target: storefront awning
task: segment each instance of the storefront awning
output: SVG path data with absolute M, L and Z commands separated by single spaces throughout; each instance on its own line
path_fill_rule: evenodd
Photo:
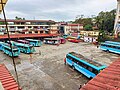
M 3 2 L 3 6 L 5 6 L 5 4 L 6 4 L 8 0 L 2 0 L 2 1 L 1 3 L 1 0 L 0 1 L 0 13 L 1 13 L 3 9 L 2 8 L 2 4 Z

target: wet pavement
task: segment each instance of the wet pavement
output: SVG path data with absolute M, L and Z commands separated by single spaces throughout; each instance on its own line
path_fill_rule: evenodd
M 23 90 L 78 90 L 80 84 L 82 85 L 90 80 L 85 77 L 85 76 L 78 72 L 73 70 L 72 68 L 67 65 L 64 65 L 63 59 L 64 61 L 65 55 L 69 52 L 74 51 L 81 54 L 90 59 L 96 60 L 97 61 L 103 64 L 109 65 L 111 63 L 117 58 L 119 57 L 119 55 L 111 53 L 105 52 L 101 50 L 95 46 L 91 44 L 85 43 L 74 43 L 68 42 L 65 44 L 61 44 L 60 46 L 48 45 L 43 44 L 41 47 L 35 47 L 36 51 L 33 55 L 32 53 L 32 59 L 30 59 L 30 55 L 21 53 L 19 57 L 15 58 L 15 62 L 16 60 L 18 74 L 20 85 L 21 86 Z M 11 58 L 3 53 L 4 52 L 0 52 L 0 58 L 1 56 L 0 62 L 5 64 L 15 78 L 15 75 Z M 41 56 L 40 54 L 39 52 L 41 52 Z

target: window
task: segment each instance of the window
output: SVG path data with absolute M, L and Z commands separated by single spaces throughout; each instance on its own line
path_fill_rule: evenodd
M 26 27 L 22 26 L 18 26 L 18 29 L 24 29 Z
M 31 28 L 31 26 L 28 26 L 28 28 Z
M 13 50 L 13 52 L 18 52 L 17 48 L 16 50 Z
M 43 33 L 43 31 L 40 31 L 40 33 Z
M 32 34 L 32 31 L 28 32 L 31 34 Z
M 35 31 L 35 33 L 38 33 L 38 31 Z

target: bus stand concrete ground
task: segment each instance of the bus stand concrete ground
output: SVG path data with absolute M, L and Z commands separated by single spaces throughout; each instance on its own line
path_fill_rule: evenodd
M 63 61 L 65 57 L 65 55 L 69 52 L 74 51 L 83 55 L 88 58 L 95 60 L 103 64 L 109 65 L 110 64 L 117 58 L 119 57 L 119 55 L 111 53 L 105 52 L 101 50 L 95 46 L 84 42 L 76 43 L 67 42 L 66 44 L 62 44 L 58 46 L 52 45 L 46 45 L 44 44 L 40 47 L 35 47 L 36 51 L 34 54 L 33 53 L 31 58 L 29 54 L 25 54 L 21 53 L 19 57 L 15 58 L 16 62 L 20 85 L 21 86 L 23 90 L 78 90 L 80 85 L 84 85 L 85 83 L 89 81 L 86 77 L 78 72 L 73 70 L 67 65 L 65 66 Z M 3 53 L 4 52 L 0 52 L 0 58 L 1 56 L 0 62 L 5 64 L 9 70 L 14 76 L 15 78 L 15 75 L 11 58 Z M 38 53 L 41 52 L 41 54 Z

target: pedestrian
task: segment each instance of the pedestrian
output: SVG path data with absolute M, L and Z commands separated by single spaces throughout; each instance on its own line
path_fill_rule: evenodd
M 30 63 L 32 63 L 32 54 L 30 54 L 30 58 L 28 59 L 30 59 Z
M 39 49 L 39 55 L 41 55 L 41 51 Z
M 32 58 L 32 54 L 30 54 L 30 58 Z
M 81 89 L 82 85 L 81 86 L 80 84 L 79 89 Z
M 99 48 L 99 45 L 97 45 L 97 48 Z
M 66 65 L 66 57 L 64 60 L 64 64 Z

